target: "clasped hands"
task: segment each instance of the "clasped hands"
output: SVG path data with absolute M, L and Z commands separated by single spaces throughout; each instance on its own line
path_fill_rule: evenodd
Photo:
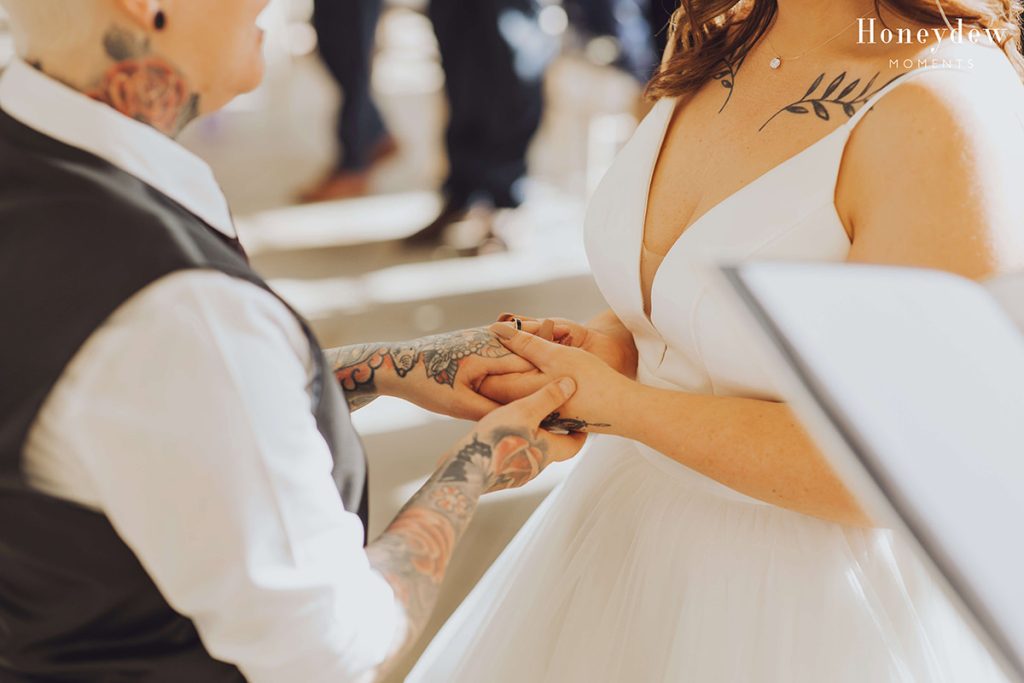
M 369 360 L 364 376 L 371 376 L 375 368 L 385 366 L 392 371 L 378 375 L 376 391 L 404 398 L 432 411 L 464 419 L 480 420 L 498 408 L 529 396 L 559 378 L 571 377 L 578 388 L 572 398 L 541 424 L 552 433 L 610 431 L 622 387 L 636 369 L 636 351 L 631 342 L 603 330 L 562 319 L 542 320 L 520 316 L 522 330 L 518 331 L 514 323 L 516 316 L 504 313 L 496 323 L 486 328 L 476 328 L 422 338 L 405 344 L 392 345 Z M 359 386 L 360 376 L 355 374 L 346 388 L 351 391 Z
M 567 376 L 575 381 L 577 390 L 571 399 L 545 420 L 540 426 L 554 433 L 612 431 L 616 406 L 622 394 L 622 386 L 636 370 L 635 349 L 600 330 L 563 319 L 538 319 L 504 314 L 489 329 L 511 353 L 530 365 L 517 372 L 489 374 L 479 385 L 478 392 L 488 399 L 502 405 L 510 403 L 532 393 L 558 377 Z M 519 321 L 522 331 L 517 331 L 515 321 Z
M 584 326 L 564 319 L 544 320 L 520 317 L 522 330 L 517 331 L 513 316 L 506 314 L 491 326 L 436 335 L 401 343 L 362 344 L 333 351 L 333 369 L 354 409 L 381 395 L 397 396 L 432 411 L 477 422 L 472 432 L 445 457 L 450 459 L 467 450 L 487 450 L 488 477 L 493 477 L 497 488 L 524 484 L 551 462 L 569 459 L 582 447 L 586 432 L 612 432 L 636 367 L 636 350 L 630 335 L 616 318 L 606 330 L 598 325 Z

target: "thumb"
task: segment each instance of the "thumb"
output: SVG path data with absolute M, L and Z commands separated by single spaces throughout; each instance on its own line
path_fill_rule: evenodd
M 570 399 L 576 390 L 576 384 L 574 380 L 567 377 L 550 383 L 532 394 L 511 404 L 523 414 L 531 427 L 535 427 L 547 417 Z
M 553 355 L 556 350 L 562 351 L 565 348 L 529 333 L 519 331 L 505 323 L 497 323 L 490 326 L 489 330 L 496 335 L 504 346 L 517 355 L 533 364 L 538 369 L 545 370 L 554 359 Z

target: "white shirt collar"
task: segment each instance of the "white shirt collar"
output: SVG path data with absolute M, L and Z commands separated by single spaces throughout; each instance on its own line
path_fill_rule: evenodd
M 157 189 L 229 237 L 235 237 L 235 230 L 227 202 L 208 164 L 173 140 L 149 126 L 121 114 L 109 106 L 96 101 L 44 74 L 19 60 L 15 60 L 0 76 L 0 109 L 23 124 L 64 143 L 94 154 Z

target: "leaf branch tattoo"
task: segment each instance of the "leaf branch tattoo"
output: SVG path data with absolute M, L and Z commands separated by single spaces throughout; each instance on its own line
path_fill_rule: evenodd
M 530 480 L 548 464 L 545 445 L 522 430 L 509 428 L 496 430 L 485 440 L 475 433 L 447 461 L 406 505 L 379 539 L 366 549 L 371 565 L 384 576 L 394 590 L 397 598 L 404 608 L 408 622 L 405 645 L 410 644 L 422 630 L 433 608 L 454 549 L 469 523 L 483 493 L 521 485 Z
M 813 111 L 818 118 L 826 121 L 830 120 L 830 112 L 827 105 L 838 107 L 848 118 L 854 116 L 857 108 L 867 102 L 872 96 L 903 75 L 897 75 L 879 87 L 873 88 L 880 72 L 878 72 L 857 92 L 861 79 L 855 79 L 840 89 L 848 75 L 845 70 L 829 82 L 819 94 L 814 95 L 824 81 L 826 74 L 822 73 L 817 77 L 802 97 L 779 110 L 763 123 L 758 130 L 761 131 L 779 115 L 785 113 L 800 115 L 807 114 Z
M 733 62 L 725 58 L 722 59 L 723 68 L 713 74 L 713 78 L 720 81 L 721 86 L 727 90 L 727 95 L 722 105 L 718 111 L 720 114 L 725 108 L 731 99 L 735 85 L 736 76 L 745 59 L 745 53 L 737 61 Z
M 499 342 L 491 332 L 485 329 L 472 329 L 427 337 L 404 343 L 380 343 L 356 345 L 333 350 L 333 370 L 349 400 L 350 408 L 354 409 L 370 403 L 379 394 L 376 382 L 379 370 L 391 370 L 400 378 L 406 378 L 421 363 L 427 377 L 439 384 L 454 388 L 457 375 L 463 362 L 470 357 L 499 358 L 511 355 L 510 351 Z
M 562 417 L 560 413 L 555 412 L 550 415 L 541 423 L 540 427 L 554 434 L 564 434 L 587 432 L 594 427 L 607 428 L 612 426 L 607 423 L 593 423 L 577 418 L 568 418 Z
M 104 34 L 103 45 L 106 54 L 115 62 L 105 73 L 97 86 L 87 91 L 87 95 L 112 107 L 123 114 L 148 125 L 171 137 L 177 136 L 185 126 L 199 114 L 199 96 L 190 90 L 183 75 L 170 62 L 152 53 L 148 38 L 114 25 Z

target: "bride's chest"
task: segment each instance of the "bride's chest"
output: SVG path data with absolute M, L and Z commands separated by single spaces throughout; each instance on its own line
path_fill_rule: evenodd
M 803 152 L 815 149 L 820 141 L 825 148 L 830 138 L 843 138 L 842 121 L 834 117 L 827 119 L 786 114 L 777 117 L 768 92 L 762 97 L 743 96 L 732 98 L 731 90 L 723 89 L 718 82 L 710 82 L 688 101 L 666 100 L 657 103 L 646 125 L 650 146 L 643 230 L 645 245 L 655 253 L 666 253 L 685 230 L 750 184 L 769 180 L 767 176 Z M 639 152 L 646 157 L 648 149 Z
M 825 140 L 814 154 L 801 154 L 748 184 L 703 212 L 668 249 L 654 276 L 642 272 L 642 246 L 649 186 L 667 121 L 668 112 L 655 110 L 642 124 L 601 182 L 590 203 L 586 225 L 586 247 L 595 277 L 604 297 L 635 336 L 641 359 L 641 376 L 690 390 L 711 393 L 771 396 L 771 391 L 740 323 L 718 288 L 716 268 L 720 263 L 757 258 L 844 260 L 850 246 L 833 204 L 834 173 L 823 160 L 833 155 Z M 644 293 L 650 288 L 650 317 L 645 311 Z

